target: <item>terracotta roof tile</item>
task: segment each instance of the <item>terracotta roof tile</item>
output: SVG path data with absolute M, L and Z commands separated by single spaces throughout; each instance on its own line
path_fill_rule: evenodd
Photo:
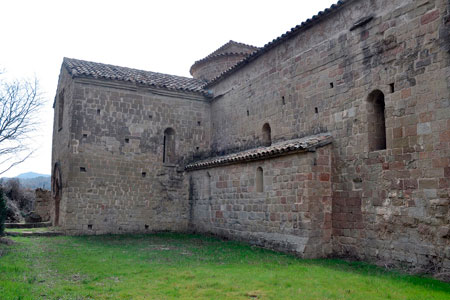
M 100 79 L 126 81 L 165 89 L 197 93 L 204 95 L 208 95 L 206 91 L 201 87 L 206 82 L 196 79 L 147 71 L 146 71 L 123 67 L 69 58 L 64 58 L 63 64 L 72 76 L 77 77 L 90 77 Z
M 194 68 L 200 64 L 207 62 L 214 59 L 218 57 L 233 56 L 239 56 L 244 59 L 252 53 L 258 50 L 259 48 L 254 46 L 241 43 L 230 40 L 230 41 L 223 45 L 219 48 L 207 56 L 201 59 L 194 62 L 190 69 L 190 73 L 192 74 Z
M 230 40 L 230 41 L 223 45 L 213 52 L 206 57 L 214 56 L 218 54 L 222 54 L 226 52 L 231 52 L 227 49 L 233 48 L 234 46 L 241 50 L 242 52 L 249 53 L 253 52 L 259 49 L 259 47 L 254 46 Z
M 332 142 L 332 135 L 325 133 L 281 142 L 279 142 L 267 147 L 259 147 L 232 154 L 212 158 L 188 164 L 185 168 L 187 170 L 192 170 L 208 168 L 217 166 L 264 159 L 274 157 L 300 152 L 309 151 L 315 148 L 326 145 Z

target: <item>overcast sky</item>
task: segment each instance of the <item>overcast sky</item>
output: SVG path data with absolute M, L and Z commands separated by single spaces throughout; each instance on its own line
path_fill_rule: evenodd
M 49 1 L 41 0 L 0 0 L 0 26 L 1 30 L 0 69 L 6 71 L 8 77 L 29 78 L 36 76 L 39 80 L 45 103 L 41 113 L 41 124 L 32 143 L 38 149 L 32 158 L 3 175 L 11 177 L 29 171 L 51 174 L 51 146 L 53 114 L 52 104 L 55 94 L 60 69 L 63 57 L 68 57 L 170 74 L 190 77 L 189 68 L 197 60 L 206 56 L 230 40 L 258 46 L 262 46 L 318 12 L 330 6 L 336 0 L 220 0 L 180 0 L 148 1 L 128 0 L 124 1 L 106 0 Z

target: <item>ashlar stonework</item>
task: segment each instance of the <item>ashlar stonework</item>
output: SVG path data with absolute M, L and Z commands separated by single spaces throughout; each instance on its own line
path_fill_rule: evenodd
M 52 201 L 51 193 L 50 191 L 39 188 L 38 187 L 35 191 L 35 196 L 34 213 L 41 217 L 42 222 L 46 222 L 50 220 L 50 215 L 52 210 L 55 210 L 52 206 L 54 201 Z
M 293 252 L 302 257 L 348 256 L 374 262 L 412 267 L 431 272 L 450 272 L 450 66 L 450 2 L 443 0 L 349 0 L 341 1 L 260 48 L 230 41 L 207 57 L 194 63 L 191 69 L 193 79 L 67 58 L 63 61 L 55 101 L 52 158 L 52 221 L 69 234 L 92 234 L 170 231 L 211 233 L 278 250 Z

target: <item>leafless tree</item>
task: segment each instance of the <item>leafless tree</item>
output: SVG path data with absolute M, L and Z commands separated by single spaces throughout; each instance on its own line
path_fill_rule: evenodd
M 4 75 L 0 72 L 0 175 L 26 160 L 26 159 L 32 155 L 33 150 L 27 142 L 32 132 L 36 129 L 37 121 L 37 114 L 42 104 L 42 99 L 39 94 L 38 89 L 38 83 L 36 79 L 32 81 L 26 80 L 15 80 L 11 81 L 3 80 Z

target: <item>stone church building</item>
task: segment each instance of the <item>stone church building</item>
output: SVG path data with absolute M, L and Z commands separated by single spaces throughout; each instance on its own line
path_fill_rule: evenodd
M 299 255 L 306 258 L 342 256 L 445 272 L 450 270 L 450 0 L 345 0 L 333 5 L 260 48 L 230 41 L 206 57 L 195 62 L 190 69 L 193 78 L 188 78 L 68 58 L 63 61 L 55 101 L 52 157 L 53 223 L 69 234 L 95 234 L 170 231 L 209 233 Z

